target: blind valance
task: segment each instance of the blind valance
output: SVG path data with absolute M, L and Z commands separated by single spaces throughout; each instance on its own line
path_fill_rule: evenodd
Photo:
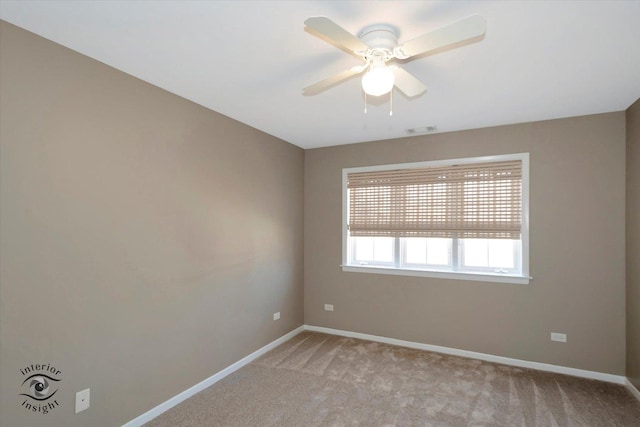
M 494 162 L 350 173 L 346 176 L 349 193 L 349 230 L 351 236 L 439 237 L 520 239 L 522 218 L 522 160 L 511 160 Z

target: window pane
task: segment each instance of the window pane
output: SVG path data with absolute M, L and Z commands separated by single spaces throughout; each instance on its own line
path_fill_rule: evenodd
M 514 269 L 518 267 L 515 262 L 517 254 L 519 240 L 499 239 L 461 239 L 463 246 L 464 267 L 477 267 L 491 269 Z
M 464 253 L 464 266 L 483 267 L 489 267 L 488 260 L 489 260 L 488 253 L 488 243 L 487 239 L 464 239 L 463 249 Z
M 355 259 L 359 261 L 373 260 L 373 237 L 354 237 L 355 253 Z
M 419 238 L 403 238 L 404 256 L 403 261 L 405 264 L 430 266 L 451 266 L 451 254 L 452 240 L 445 238 Z
M 491 267 L 502 268 L 506 268 L 510 269 L 514 268 L 514 252 L 515 246 L 513 240 L 503 239 L 493 239 L 489 241 L 489 264 Z
M 441 238 L 427 238 L 427 264 L 434 265 L 450 265 L 451 239 Z
M 374 237 L 374 255 L 373 260 L 379 262 L 393 262 L 393 258 L 394 238 L 388 237 Z
M 412 264 L 427 264 L 427 238 L 406 238 L 405 241 L 405 262 Z
M 394 255 L 394 239 L 389 237 L 353 237 L 352 242 L 354 246 L 354 262 L 380 263 L 393 263 Z

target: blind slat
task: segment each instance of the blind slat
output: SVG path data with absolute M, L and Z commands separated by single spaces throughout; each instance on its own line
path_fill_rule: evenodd
M 347 175 L 349 194 L 349 228 L 351 236 L 445 237 L 476 238 L 498 238 L 519 239 L 521 229 L 521 209 L 522 161 L 516 160 L 498 162 L 352 173 Z

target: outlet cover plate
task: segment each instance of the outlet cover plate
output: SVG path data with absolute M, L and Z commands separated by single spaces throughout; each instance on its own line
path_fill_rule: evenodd
M 551 341 L 566 343 L 567 341 L 567 335 L 562 333 L 553 333 L 552 331 L 551 336 Z
M 324 310 L 327 311 L 334 311 L 334 306 L 331 304 L 324 304 Z
M 273 314 L 273 319 L 274 321 L 280 319 L 280 312 L 277 312 Z
M 90 389 L 88 388 L 76 393 L 75 408 L 75 412 L 76 414 L 89 408 L 90 404 Z

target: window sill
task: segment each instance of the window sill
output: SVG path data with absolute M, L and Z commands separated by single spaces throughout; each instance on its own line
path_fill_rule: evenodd
M 394 275 L 422 277 L 478 281 L 500 283 L 523 284 L 528 284 L 532 278 L 528 276 L 518 276 L 502 274 L 480 273 L 456 272 L 434 271 L 407 269 L 399 269 L 391 267 L 371 266 L 353 266 L 343 265 L 341 270 L 345 272 L 368 273 Z

